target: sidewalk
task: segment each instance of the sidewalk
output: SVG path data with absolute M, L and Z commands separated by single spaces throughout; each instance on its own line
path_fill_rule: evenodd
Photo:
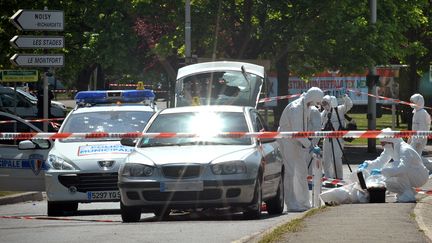
M 417 203 L 395 203 L 394 194 L 386 194 L 386 203 L 348 204 L 328 207 L 322 212 L 304 219 L 304 227 L 298 232 L 284 234 L 282 238 L 277 242 L 405 242 L 432 242 L 432 197 L 419 193 Z M 367 153 L 365 147 L 352 147 L 348 145 L 345 150 L 347 156 L 354 171 L 357 165 L 366 159 L 372 159 L 379 155 L 381 151 L 379 148 L 377 155 Z M 429 180 L 427 184 L 421 188 L 427 190 L 432 190 L 432 180 Z M 427 156 L 431 156 L 432 146 L 427 146 Z

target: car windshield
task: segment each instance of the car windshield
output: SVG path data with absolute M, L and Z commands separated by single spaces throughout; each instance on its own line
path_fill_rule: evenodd
M 255 107 L 260 89 L 263 82 L 262 78 L 256 75 L 249 73 L 243 73 L 240 71 L 225 71 L 223 72 L 213 72 L 194 74 L 178 80 L 176 86 L 176 106 L 203 105 L 227 105 L 250 106 Z
M 89 133 L 98 132 L 115 133 L 138 132 L 142 132 L 145 126 L 154 112 L 146 111 L 97 111 L 99 112 L 73 113 L 64 123 L 61 132 L 66 133 Z M 82 139 L 68 139 L 63 142 L 75 142 Z M 121 140 L 118 138 L 104 138 L 101 140 Z
M 215 137 L 214 134 L 225 132 L 249 132 L 248 128 L 243 112 L 184 112 L 186 113 L 164 114 L 160 114 L 152 123 L 146 133 L 193 133 L 200 134 L 200 137 L 188 138 L 175 137 L 173 138 L 145 138 L 141 140 L 139 147 L 157 146 L 186 145 L 204 144 L 211 145 L 248 145 L 252 143 L 251 138 L 227 138 Z

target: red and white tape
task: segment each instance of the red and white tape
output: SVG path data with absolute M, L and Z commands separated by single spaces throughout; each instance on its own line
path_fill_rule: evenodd
M 405 131 L 388 131 L 384 132 L 380 130 L 372 130 L 368 131 L 316 131 L 294 132 L 226 132 L 214 134 L 213 137 L 232 138 L 315 138 L 398 138 L 423 137 L 432 138 L 432 131 L 413 131 L 409 130 Z M 112 138 L 138 138 L 142 137 L 151 138 L 173 138 L 177 137 L 186 138 L 198 138 L 202 135 L 198 133 L 143 133 L 139 132 L 123 133 L 115 133 L 95 132 L 93 133 L 0 133 L 0 139 L 12 140 L 19 139 L 89 139 Z M 208 137 L 208 133 L 204 136 Z
M 343 180 L 331 178 L 322 177 L 320 182 L 327 183 L 337 186 L 342 186 L 346 184 L 347 183 Z M 308 182 L 312 182 L 313 177 L 310 175 L 308 175 L 307 178 Z
M 349 92 L 365 94 L 365 95 L 378 98 L 385 100 L 391 101 L 395 103 L 411 106 L 417 106 L 416 104 L 400 100 L 378 95 L 376 95 L 364 92 L 357 90 L 347 89 Z M 432 109 L 432 107 L 429 107 L 425 106 L 422 108 L 428 109 Z
M 427 190 L 419 188 L 415 188 L 415 191 L 420 194 L 431 195 L 432 195 L 432 190 Z

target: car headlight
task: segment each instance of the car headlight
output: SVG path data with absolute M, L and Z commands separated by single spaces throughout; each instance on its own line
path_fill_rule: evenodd
M 154 171 L 155 168 L 151 166 L 141 164 L 131 163 L 126 163 L 123 168 L 122 173 L 123 176 L 138 177 L 148 177 L 153 175 Z
M 223 162 L 211 165 L 211 169 L 214 174 L 218 175 L 237 174 L 246 174 L 246 163 L 245 165 L 244 161 L 230 161 L 228 162 Z
M 51 168 L 58 170 L 74 170 L 74 167 L 68 163 L 63 159 L 62 158 L 52 154 L 51 153 L 48 157 L 48 163 Z

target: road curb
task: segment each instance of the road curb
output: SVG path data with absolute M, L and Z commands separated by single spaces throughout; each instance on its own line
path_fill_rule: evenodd
M 12 195 L 0 197 L 0 205 L 11 204 L 22 202 L 31 201 L 39 201 L 43 200 L 43 197 L 42 192 L 27 192 L 23 193 L 15 194 Z
M 232 242 L 233 243 L 239 243 L 254 242 L 258 242 L 265 234 L 273 232 L 276 229 L 281 226 L 290 222 L 295 219 L 299 219 L 303 217 L 309 210 L 301 213 L 298 213 L 294 216 L 287 219 L 277 224 L 272 226 L 271 228 L 267 228 L 263 230 L 250 234 Z M 290 214 L 290 212 L 287 213 Z
M 432 202 L 432 198 L 428 196 L 422 199 L 418 202 L 417 202 L 415 207 L 414 209 L 415 219 L 419 227 L 429 239 L 432 243 L 432 232 L 430 228 L 423 217 L 425 217 L 424 212 L 430 210 L 430 205 Z

